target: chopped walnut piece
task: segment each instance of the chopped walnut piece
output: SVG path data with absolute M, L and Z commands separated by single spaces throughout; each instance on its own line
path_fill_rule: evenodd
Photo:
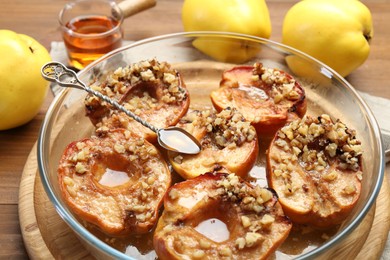
M 228 257 L 232 255 L 232 250 L 228 247 L 222 247 L 219 252 L 220 255 L 226 257 Z
M 258 243 L 261 239 L 261 234 L 253 232 L 249 232 L 247 233 L 246 234 L 245 239 L 246 247 L 251 247 Z
M 208 241 L 204 239 L 201 239 L 199 242 L 200 247 L 203 249 L 209 249 L 211 247 L 211 243 Z
M 328 181 L 332 181 L 336 179 L 338 174 L 337 173 L 336 171 L 332 171 L 330 172 L 329 172 L 324 175 L 323 176 L 324 179 Z
M 345 194 L 350 195 L 355 193 L 356 191 L 356 187 L 352 185 L 348 185 L 343 189 L 345 190 L 343 190 Z
M 193 254 L 192 256 L 196 259 L 200 259 L 204 257 L 205 257 L 205 252 L 202 250 L 196 250 Z
M 86 165 L 80 162 L 77 162 L 75 166 L 75 169 L 77 173 L 82 174 L 86 172 L 87 172 L 87 168 L 84 166 Z
M 245 216 L 241 216 L 242 226 L 243 224 L 244 228 L 246 228 L 250 226 L 251 225 L 251 221 L 250 221 L 249 217 Z
M 275 221 L 275 218 L 272 216 L 268 214 L 265 214 L 262 218 L 260 222 L 261 222 L 261 224 L 265 226 L 269 226 L 271 224 Z
M 239 249 L 243 249 L 245 247 L 246 243 L 246 242 L 245 238 L 241 237 L 240 237 L 236 239 L 235 243 L 238 248 Z

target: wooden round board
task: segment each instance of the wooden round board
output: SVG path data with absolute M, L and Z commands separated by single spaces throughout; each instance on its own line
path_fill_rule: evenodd
M 37 167 L 37 163 L 36 146 L 34 146 L 25 165 L 20 185 L 19 198 L 19 216 L 22 234 L 26 248 L 31 259 L 94 259 L 80 242 L 73 232 L 61 218 L 48 198 L 41 183 Z M 385 246 L 390 226 L 390 194 L 387 179 L 385 179 L 375 205 L 371 209 L 362 222 L 340 245 L 336 246 L 328 256 L 349 259 L 379 259 Z

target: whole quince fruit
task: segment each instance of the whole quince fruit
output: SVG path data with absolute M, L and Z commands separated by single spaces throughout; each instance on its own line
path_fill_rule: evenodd
M 345 76 L 349 74 L 361 65 L 368 57 L 370 49 L 369 43 L 373 35 L 373 27 L 371 14 L 369 9 L 358 0 L 305 0 L 294 5 L 287 13 L 283 22 L 282 37 L 282 42 L 306 53 L 321 61 L 338 72 L 341 76 Z
M 51 60 L 49 53 L 43 46 L 34 39 L 24 34 L 18 34 L 9 30 L 0 30 L 0 55 L 1 59 L 0 66 L 0 130 L 10 129 L 24 124 L 31 120 L 38 112 L 43 102 L 48 90 L 48 84 L 45 79 L 41 76 L 41 67 L 47 62 Z
M 185 31 L 208 31 L 231 32 L 250 35 L 265 38 L 269 38 L 271 34 L 271 23 L 268 8 L 264 0 L 185 0 L 182 9 L 182 20 Z M 193 42 L 194 46 L 206 54 L 217 60 L 227 62 L 242 62 L 255 55 L 259 50 L 258 46 L 252 46 L 245 41 L 232 38 L 227 38 L 221 41 L 221 38 L 205 37 L 199 37 Z

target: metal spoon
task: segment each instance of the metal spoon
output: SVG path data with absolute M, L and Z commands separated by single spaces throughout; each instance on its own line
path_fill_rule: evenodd
M 135 120 L 156 133 L 159 144 L 165 149 L 187 154 L 196 154 L 200 152 L 201 146 L 197 139 L 183 129 L 178 127 L 158 128 L 150 124 L 136 115 L 114 100 L 111 99 L 97 91 L 94 90 L 87 86 L 81 81 L 79 79 L 74 71 L 67 68 L 66 66 L 59 62 L 49 62 L 42 67 L 41 72 L 42 75 L 46 80 L 55 82 L 64 87 L 70 87 L 84 90 L 96 96 L 122 111 Z

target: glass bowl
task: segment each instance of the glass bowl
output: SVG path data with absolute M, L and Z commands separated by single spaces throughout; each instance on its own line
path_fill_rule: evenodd
M 256 37 L 230 33 L 206 32 L 194 32 L 173 34 L 142 40 L 116 50 L 94 62 L 78 73 L 81 80 L 87 83 L 92 78 L 99 77 L 122 66 L 143 60 L 155 58 L 160 61 L 167 61 L 182 74 L 190 93 L 191 106 L 211 106 L 209 95 L 210 91 L 218 87 L 222 71 L 238 64 L 252 64 L 256 61 L 262 62 L 265 66 L 284 70 L 296 77 L 305 88 L 308 104 L 308 114 L 319 115 L 324 112 L 339 119 L 357 131 L 357 136 L 361 141 L 364 150 L 362 192 L 357 205 L 349 216 L 326 241 L 303 248 L 300 252 L 287 255 L 278 249 L 273 258 L 289 258 L 306 259 L 316 257 L 329 258 L 329 252 L 335 251 L 337 247 L 359 224 L 373 205 L 380 189 L 384 174 L 384 159 L 379 128 L 372 113 L 351 85 L 329 67 L 299 51 L 272 41 Z M 64 149 L 70 142 L 90 136 L 93 130 L 93 126 L 85 115 L 83 101 L 87 93 L 77 89 L 64 89 L 54 100 L 47 113 L 40 132 L 38 142 L 38 165 L 44 188 L 59 214 L 80 239 L 88 250 L 97 258 L 137 259 L 140 255 L 129 256 L 131 250 L 119 250 L 108 244 L 102 236 L 86 227 L 82 223 L 68 208 L 61 195 L 57 178 L 57 166 Z M 213 51 L 209 56 L 193 46 L 196 39 Z M 264 164 L 258 163 L 252 171 L 259 176 L 265 173 Z M 260 151 L 260 157 L 264 156 L 265 146 Z M 288 241 L 301 240 L 298 236 Z

